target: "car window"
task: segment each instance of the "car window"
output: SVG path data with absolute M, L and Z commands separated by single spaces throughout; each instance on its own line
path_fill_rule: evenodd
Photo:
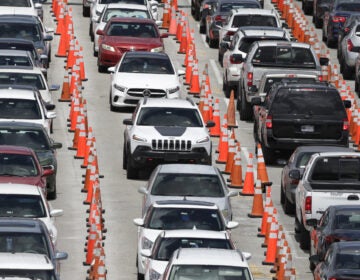
M 35 150 L 49 150 L 50 148 L 49 143 L 43 130 L 25 130 L 27 129 L 20 130 L 16 130 L 0 128 L 0 145 L 8 145 L 25 146 L 31 148 Z
M 30 177 L 37 176 L 39 173 L 35 160 L 31 155 L 16 154 L 4 153 L 0 153 L 0 176 L 11 176 Z
M 358 250 L 354 249 L 342 249 L 341 252 L 336 254 L 336 262 L 335 266 L 337 269 L 350 270 L 360 270 L 360 254 Z
M 356 36 L 360 36 L 360 24 L 356 26 L 355 34 Z
M 46 87 L 45 82 L 43 78 L 40 74 L 33 73 L 23 73 L 9 72 L 7 73 L 0 73 L 0 84 L 3 85 L 13 84 L 31 86 L 35 87 L 39 90 L 46 90 Z
M 157 248 L 156 252 L 154 252 L 154 259 L 164 261 L 168 261 L 175 250 L 179 248 L 208 248 L 229 249 L 233 249 L 229 240 L 227 239 L 221 239 L 199 238 L 195 238 L 189 237 L 191 238 L 161 238 L 161 242 Z
M 274 16 L 260 15 L 250 15 L 246 14 L 248 15 L 238 15 L 234 16 L 233 21 L 231 27 L 254 26 L 261 26 L 278 27 L 276 19 Z
M 35 218 L 39 218 L 46 217 L 45 205 L 44 205 L 40 195 L 24 195 L 18 194 L 20 195 L 10 194 L 0 194 L 0 217 L 16 217 Z
M 146 107 L 141 109 L 137 121 L 137 125 L 150 126 L 168 126 L 172 127 L 176 126 L 189 127 L 202 127 L 202 123 L 200 115 L 196 109 L 172 108 L 164 108 L 156 107 L 152 108 L 150 107 Z
M 148 11 L 143 10 L 139 10 L 120 8 L 122 9 L 107 9 L 104 15 L 102 20 L 103 22 L 107 22 L 110 18 L 117 17 L 125 17 L 144 18 L 150 18 L 150 13 L 149 15 Z
M 317 81 L 315 77 L 313 78 L 302 78 L 280 77 L 270 77 L 266 79 L 263 92 L 268 93 L 273 84 L 284 81 L 288 80 L 289 81 L 295 81 L 299 83 L 313 83 Z
M 28 279 L 34 279 L 39 280 L 37 279 L 46 280 L 56 280 L 56 278 L 55 274 L 53 270 L 40 270 L 28 269 L 30 270 L 22 269 L 0 269 L 0 276 L 5 277 L 12 277 L 13 275 L 27 277 L 31 277 Z
M 327 225 L 329 222 L 329 211 L 326 211 L 321 218 L 319 223 L 319 227 L 323 227 L 327 226 Z
M 253 42 L 258 41 L 269 40 L 286 41 L 287 41 L 286 37 L 246 37 L 248 38 L 244 38 L 239 45 L 239 50 L 243 52 L 248 53 L 251 46 Z
M 123 36 L 132 37 L 151 38 L 155 38 L 159 37 L 154 25 L 153 24 L 139 23 L 113 23 L 110 27 L 107 32 L 107 35 L 112 36 Z
M 32 61 L 30 58 L 31 57 L 23 56 L 10 56 L 2 55 L 4 56 L 0 56 L 0 66 L 33 66 Z
M 0 252 L 6 252 L 21 253 L 28 252 L 44 254 L 50 257 L 49 250 L 45 236 L 41 234 L 28 232 L 0 232 Z
M 140 57 L 136 58 L 132 57 L 126 57 L 122 62 L 119 68 L 119 72 L 136 73 L 160 74 L 166 74 L 173 75 L 175 72 L 169 59 L 159 58 L 150 58 Z
M 1 1 L 0 2 L 0 6 L 4 6 L 21 7 L 31 7 L 31 2 L 30 4 L 29 0 L 3 0 Z
M 305 168 L 305 167 L 307 164 L 309 160 L 314 153 L 315 152 L 306 152 L 302 153 L 297 159 L 296 166 L 298 168 Z
M 250 8 L 259 8 L 259 5 L 255 4 L 257 3 L 245 2 L 243 3 L 239 2 L 236 2 L 232 3 L 225 3 L 221 4 L 219 11 L 222 13 L 227 13 L 231 11 L 233 9 Z
M 345 2 L 343 3 L 339 3 L 336 7 L 335 9 L 338 11 L 345 11 L 360 12 L 360 3 L 350 2 Z
M 15 38 L 26 39 L 31 41 L 36 42 L 40 41 L 42 38 L 40 29 L 38 25 L 25 23 L 17 22 L 1 22 L 0 25 L 0 38 Z
M 225 229 L 218 211 L 210 209 L 186 208 L 154 208 L 151 215 L 148 220 L 148 223 L 145 227 L 152 229 L 166 230 L 177 229 L 191 229 L 195 228 L 198 229 L 220 231 Z
M 334 222 L 335 229 L 357 230 L 360 230 L 360 210 L 341 210 L 336 212 L 335 217 L 335 224 Z
M 40 109 L 39 105 L 36 100 L 16 99 L 0 99 L 0 118 L 7 119 L 40 119 L 42 118 Z
M 171 174 L 167 173 L 160 173 L 156 178 L 153 184 L 151 191 L 151 195 L 184 196 L 189 196 L 212 197 L 223 197 L 224 193 L 223 188 L 220 181 L 218 177 L 214 175 L 198 174 L 187 174 L 175 173 Z

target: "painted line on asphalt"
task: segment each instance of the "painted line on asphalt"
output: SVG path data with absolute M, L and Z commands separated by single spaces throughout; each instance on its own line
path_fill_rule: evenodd
M 219 85 L 222 85 L 222 76 L 216 63 L 214 59 L 210 59 L 210 64 L 214 72 L 215 77 Z

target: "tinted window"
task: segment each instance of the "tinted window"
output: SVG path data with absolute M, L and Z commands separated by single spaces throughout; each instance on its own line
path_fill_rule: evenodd
M 323 158 L 319 158 L 316 162 L 311 176 L 311 180 L 316 181 L 336 181 L 345 180 L 360 181 L 360 162 L 358 158 L 348 158 L 328 157 Z M 346 188 L 344 184 L 344 189 Z
M 123 8 L 125 9 L 107 9 L 104 15 L 102 20 L 103 22 L 107 22 L 110 18 L 117 17 L 125 17 L 144 18 L 150 18 L 150 17 L 149 13 L 145 10 L 141 10 L 127 9 Z
M 0 99 L 0 118 L 7 119 L 41 119 L 41 114 L 40 109 L 38 104 L 35 100 L 17 99 Z
M 20 85 L 31 86 L 35 87 L 39 90 L 45 90 L 46 88 L 45 82 L 40 74 L 22 73 L 17 73 L 13 72 L 15 73 L 0 73 L 0 83 L 1 85 L 14 84 Z
M 8 195 L 4 194 L 0 194 L 0 217 L 18 217 L 35 218 L 46 217 L 45 207 L 40 196 L 38 195 L 16 195 L 12 194 Z
M 175 72 L 169 59 L 161 58 L 152 58 L 140 57 L 136 58 L 132 57 L 126 57 L 122 62 L 119 68 L 119 72 L 136 73 L 160 74 L 174 74 Z
M 202 122 L 199 114 L 197 110 L 193 109 L 173 108 L 164 108 L 156 107 L 154 108 L 148 107 L 141 109 L 137 121 L 137 125 L 150 126 L 169 126 L 198 127 L 202 127 Z
M 50 148 L 46 136 L 42 130 L 25 130 L 27 129 L 20 130 L 4 129 L 0 128 L 0 145 L 10 145 L 25 146 L 31 148 L 35 150 L 49 150 Z
M 245 3 L 238 2 L 234 2 L 236 3 L 230 3 L 222 4 L 220 7 L 220 12 L 225 13 L 229 12 L 233 9 L 246 8 L 259 8 L 260 6 L 254 3 L 250 3 L 244 2 Z
M 54 271 L 50 270 L 32 270 L 34 269 L 29 270 L 25 270 L 17 269 L 19 270 L 9 269 L 1 269 L 0 272 L 0 276 L 4 276 L 5 277 L 7 276 L 11 277 L 14 275 L 19 276 L 30 277 L 29 279 L 53 280 L 57 280 L 55 276 Z
M 276 17 L 271 16 L 261 15 L 236 15 L 233 20 L 232 27 L 252 26 L 262 26 L 277 27 L 277 22 L 275 18 Z
M 335 222 L 334 224 L 336 229 L 356 230 L 360 230 L 360 210 L 341 210 L 336 212 L 335 218 Z
M 217 197 L 223 197 L 224 195 L 223 188 L 220 181 L 218 177 L 214 175 L 192 174 L 168 174 L 160 173 L 156 178 L 151 191 L 152 196 L 153 195 L 184 196 L 194 196 Z
M 0 176 L 14 176 L 29 177 L 36 176 L 40 173 L 33 157 L 29 155 L 15 154 L 8 154 L 2 153 L 0 156 Z
M 33 24 L 12 22 L 14 23 L 6 22 L 1 22 L 0 25 L 0 38 L 15 38 L 26 39 L 35 42 L 40 41 L 42 37 L 41 36 L 41 32 L 38 26 Z
M 195 228 L 199 229 L 220 231 L 224 229 L 221 219 L 217 210 L 205 209 L 183 208 L 154 208 L 148 221 L 147 227 L 151 229 L 167 230 L 174 229 L 191 229 Z
M 0 66 L 33 66 L 32 62 L 30 58 L 26 56 L 9 56 L 3 55 L 5 56 L 0 56 Z
M 301 168 L 305 168 L 305 167 L 307 164 L 310 158 L 314 153 L 315 152 L 309 152 L 307 153 L 303 153 L 297 158 L 296 167 Z
M 296 67 L 305 68 L 315 68 L 316 66 L 314 58 L 312 53 L 310 49 L 306 48 L 302 48 L 286 46 L 265 46 L 258 48 L 252 60 L 253 65 L 270 65 L 273 67 L 291 67 L 298 68 Z
M 360 10 L 360 3 L 348 2 L 344 2 L 346 3 L 340 3 L 336 8 L 336 10 L 341 11 L 348 11 L 359 12 Z
M 341 253 L 336 254 L 336 268 L 339 269 L 358 270 L 360 269 L 360 255 L 359 250 L 355 249 L 343 249 L 342 248 Z
M 289 80 L 290 81 L 294 81 L 300 83 L 309 83 L 316 82 L 316 78 L 300 78 L 282 77 L 270 77 L 272 78 L 267 78 L 265 83 L 264 90 L 265 93 L 268 93 L 272 85 L 278 82 Z
M 4 6 L 21 7 L 31 7 L 29 0 L 3 0 L 1 1 L 0 2 L 0 6 Z
M 47 245 L 47 241 L 45 236 L 41 234 L 29 232 L 0 232 L 0 252 L 4 252 L 23 253 L 28 252 L 44 254 L 49 256 L 49 249 Z
M 154 25 L 152 24 L 126 23 L 112 23 L 107 32 L 107 35 L 112 36 L 123 36 L 132 37 L 151 38 L 155 38 L 159 37 Z
M 346 117 L 346 113 L 339 94 L 335 91 L 318 90 L 310 88 L 293 89 L 285 88 L 280 88 L 275 96 L 271 106 L 271 110 L 273 114 L 303 115 L 307 115 L 311 116 L 315 115 L 320 116 L 320 115 L 327 116 L 335 116 L 336 119 L 342 119 Z
M 159 260 L 168 261 L 175 250 L 179 248 L 210 248 L 229 249 L 233 249 L 229 240 L 225 239 L 218 239 L 196 238 L 162 238 L 157 251 L 155 254 L 154 259 Z
M 269 40 L 287 41 L 286 38 L 274 37 L 276 38 L 268 37 L 245 37 L 241 42 L 239 45 L 239 50 L 243 52 L 248 53 L 251 45 L 252 45 L 252 43 L 256 41 Z

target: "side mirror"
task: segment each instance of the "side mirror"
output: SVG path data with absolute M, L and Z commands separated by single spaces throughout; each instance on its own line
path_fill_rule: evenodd
M 98 29 L 96 32 L 96 34 L 101 36 L 105 34 L 104 31 L 105 30 Z
M 42 8 L 42 4 L 38 3 L 35 3 L 34 6 L 35 9 L 41 9 Z
M 68 258 L 68 254 L 65 252 L 56 252 L 55 259 L 60 260 L 64 260 Z
M 228 223 L 227 221 L 226 228 L 229 229 L 233 229 L 239 226 L 239 223 L 235 221 L 229 221 Z
M 53 217 L 59 217 L 63 215 L 64 211 L 61 209 L 54 209 L 50 211 L 50 216 Z
M 45 35 L 43 39 L 45 41 L 52 41 L 53 40 L 53 36 L 51 35 Z
M 318 255 L 313 255 L 309 257 L 310 262 L 314 263 L 316 266 L 320 261 L 320 259 Z
M 288 24 L 285 22 L 282 23 L 282 28 L 288 28 Z
M 113 66 L 111 68 L 110 66 L 107 70 L 109 71 L 107 72 L 114 73 L 115 71 L 115 67 Z
M 56 112 L 47 112 L 46 115 L 47 120 L 48 119 L 52 119 L 56 118 Z
M 181 76 L 185 75 L 185 71 L 181 69 L 180 69 L 177 71 L 177 75 L 180 76 Z
M 329 58 L 325 57 L 320 57 L 319 61 L 321 66 L 327 66 L 329 63 Z
M 56 91 L 60 89 L 60 85 L 55 84 L 52 84 L 51 86 L 50 84 L 49 91 Z
M 51 27 L 46 27 L 45 29 L 46 33 L 54 33 L 55 31 L 55 29 Z
M 316 228 L 318 224 L 318 220 L 316 219 L 310 219 L 306 221 L 306 225 Z
M 139 187 L 138 192 L 142 194 L 146 194 L 144 195 L 148 194 L 148 192 L 146 188 L 144 187 Z
M 99 19 L 99 17 L 97 16 L 92 16 L 91 21 L 93 22 L 97 22 Z
M 246 260 L 247 260 L 251 259 L 251 255 L 252 257 L 251 253 L 247 252 L 242 252 L 242 254 Z
M 43 168 L 43 171 L 42 176 L 45 177 L 52 175 L 55 173 L 54 168 Z
M 141 218 L 137 218 L 133 220 L 134 224 L 141 227 L 144 225 L 144 220 Z
M 46 109 L 49 110 L 53 110 L 57 107 L 56 106 L 55 104 L 51 104 L 47 103 L 45 106 Z
M 221 42 L 219 46 L 221 47 L 219 48 L 222 48 L 228 50 L 230 46 L 229 44 L 230 43 L 226 41 L 225 40 L 226 37 L 222 40 L 224 40 L 223 42 Z
M 254 93 L 258 92 L 258 89 L 256 85 L 251 85 L 253 86 L 248 87 L 248 89 L 250 92 L 254 92 Z
M 227 194 L 227 197 L 233 197 L 238 196 L 238 191 L 233 191 L 235 190 L 231 191 Z
M 290 170 L 289 175 L 290 178 L 296 180 L 300 180 L 301 178 L 300 171 L 296 169 L 292 170 Z
M 244 62 L 244 59 L 242 54 L 232 54 L 232 58 L 233 62 L 237 63 L 241 63 Z
M 169 36 L 169 34 L 167 33 L 162 33 L 160 36 L 160 38 L 168 38 Z
M 256 105 L 260 105 L 262 104 L 262 100 L 261 97 L 253 97 L 251 100 L 251 104 L 252 106 Z
M 58 142 L 53 142 L 55 143 L 52 143 L 51 147 L 54 149 L 58 149 L 62 148 L 62 143 Z
M 349 100 L 343 100 L 344 107 L 347 108 L 351 108 L 351 101 Z
M 160 27 L 162 25 L 163 21 L 161 20 L 156 20 L 155 22 L 158 27 Z
M 132 119 L 124 119 L 123 122 L 123 124 L 128 125 L 133 125 L 133 123 Z
M 214 127 L 215 126 L 215 122 L 214 122 L 210 120 L 208 122 L 207 120 L 206 127 L 209 128 Z
M 232 41 L 231 40 L 231 37 L 228 35 L 226 35 L 223 39 L 223 41 L 228 42 Z

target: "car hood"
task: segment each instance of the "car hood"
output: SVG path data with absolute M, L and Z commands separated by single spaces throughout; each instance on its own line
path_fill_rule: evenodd
M 157 237 L 162 231 L 163 230 L 154 229 L 144 228 L 143 235 L 144 236 L 151 241 L 154 242 Z
M 143 48 L 158 47 L 163 45 L 163 44 L 160 38 L 140 38 L 136 37 L 120 36 L 106 36 L 102 42 L 102 43 L 109 44 L 113 46 L 125 48 L 129 48 L 134 47 L 135 49 L 139 48 Z
M 29 177 L 11 176 L 0 176 L 0 183 L 4 183 L 23 184 L 28 184 L 33 185 L 42 186 L 41 182 L 39 181 L 39 177 Z
M 132 88 L 150 88 L 148 89 L 155 88 L 163 88 L 165 89 L 174 87 L 179 86 L 179 81 L 176 75 L 171 75 L 155 74 L 133 73 L 117 73 L 114 78 L 114 82 L 125 87 Z
M 1 14 L 6 15 L 22 15 L 20 14 L 29 15 L 33 15 L 37 16 L 38 15 L 36 10 L 32 7 L 1 7 Z
M 162 275 L 164 272 L 168 263 L 168 261 L 164 261 L 149 259 L 150 261 L 150 268 L 156 271 L 160 274 Z
M 148 136 L 152 134 L 152 138 L 161 138 L 176 137 L 180 137 L 186 139 L 194 139 L 194 135 L 198 135 L 199 139 L 204 137 L 205 136 L 207 136 L 207 134 L 205 135 L 205 130 L 203 134 L 202 132 L 201 134 L 201 128 L 197 127 L 196 128 L 190 127 L 184 127 L 176 126 L 172 127 L 168 126 L 155 126 L 157 127 L 149 126 L 137 126 L 134 132 L 134 134 L 138 134 L 139 136 L 144 135 Z

